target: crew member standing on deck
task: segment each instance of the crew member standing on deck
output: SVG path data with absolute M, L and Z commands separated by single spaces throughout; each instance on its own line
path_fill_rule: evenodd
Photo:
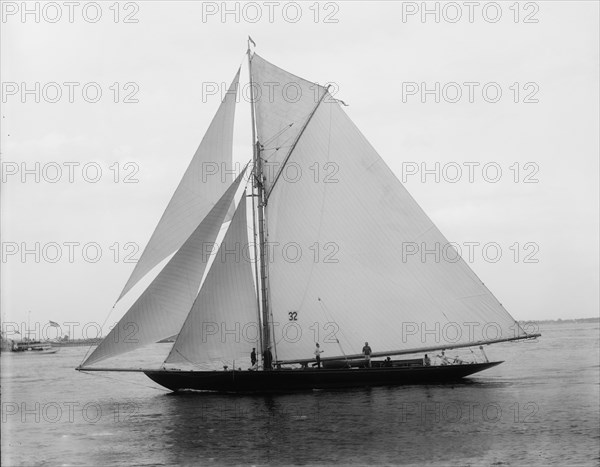
M 320 347 L 319 343 L 316 343 L 316 348 L 314 352 L 316 360 L 317 367 L 320 368 L 321 368 L 321 359 L 320 354 L 324 352 L 324 351 L 320 349 Z
M 256 350 L 257 349 L 253 348 L 250 356 L 251 360 L 252 369 L 253 368 L 254 368 L 256 364 L 257 361 Z
M 370 368 L 371 366 L 371 355 L 372 351 L 370 346 L 369 346 L 368 342 L 365 342 L 365 346 L 363 347 L 362 352 L 365 356 L 365 366 Z

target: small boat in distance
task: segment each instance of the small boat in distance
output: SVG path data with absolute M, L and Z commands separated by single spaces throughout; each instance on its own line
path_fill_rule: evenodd
M 11 349 L 12 352 L 23 353 L 32 353 L 41 355 L 44 354 L 52 354 L 57 353 L 59 349 L 52 346 L 52 342 L 44 342 L 37 340 L 33 340 L 25 339 L 21 341 L 13 341 Z
M 83 371 L 140 371 L 171 391 L 200 390 L 240 393 L 452 382 L 502 363 L 488 360 L 482 345 L 539 337 L 528 333 L 515 321 L 431 221 L 343 110 L 344 104 L 324 87 L 285 71 L 252 52 L 249 39 L 248 56 L 253 158 L 233 181 L 232 144 L 239 70 L 117 302 L 160 262 L 173 255 L 110 332 L 76 370 Z M 168 356 L 154 368 L 100 367 L 100 362 L 166 339 L 173 342 Z M 465 356 L 445 355 L 451 349 L 480 349 Z M 391 360 L 400 354 L 411 358 Z
M 57 353 L 59 349 L 53 346 L 52 342 L 47 340 L 43 341 L 31 338 L 31 334 L 35 332 L 31 328 L 31 319 L 30 321 L 31 310 L 28 313 L 28 320 L 26 334 L 20 341 L 13 339 L 8 339 L 2 336 L 3 341 L 7 341 L 9 344 L 11 352 L 22 353 L 32 353 L 40 355 L 45 354 L 52 354 Z M 58 327 L 59 324 L 49 320 L 49 325 Z M 15 330 L 14 333 L 21 334 L 20 332 Z

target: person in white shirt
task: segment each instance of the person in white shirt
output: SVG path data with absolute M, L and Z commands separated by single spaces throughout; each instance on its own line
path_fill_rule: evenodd
M 316 360 L 317 367 L 320 368 L 321 368 L 321 359 L 320 354 L 324 352 L 324 351 L 320 349 L 320 347 L 319 343 L 316 343 L 316 347 L 314 352 Z

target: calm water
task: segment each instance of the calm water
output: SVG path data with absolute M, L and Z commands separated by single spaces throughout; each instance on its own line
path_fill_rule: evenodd
M 161 389 L 142 374 L 81 374 L 75 371 L 87 348 L 63 348 L 58 354 L 45 356 L 2 354 L 2 465 L 109 465 L 338 464 L 531 465 L 598 465 L 600 448 L 599 407 L 600 388 L 599 333 L 598 324 L 544 325 L 542 339 L 534 343 L 510 343 L 493 346 L 487 352 L 490 359 L 503 359 L 507 362 L 470 379 L 468 383 L 451 386 L 414 386 L 332 391 L 270 396 L 226 396 L 199 394 L 173 395 Z

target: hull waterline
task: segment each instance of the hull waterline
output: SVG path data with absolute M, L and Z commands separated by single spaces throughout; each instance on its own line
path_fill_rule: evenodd
M 465 377 L 492 367 L 503 362 L 495 362 L 440 366 L 424 366 L 404 368 L 313 369 L 305 369 L 261 371 L 191 371 L 169 370 L 143 371 L 147 376 L 157 383 L 175 392 L 189 390 L 242 393 L 243 392 L 287 392 L 301 390 L 345 388 L 371 386 L 426 384 L 431 383 L 449 383 L 458 381 Z

